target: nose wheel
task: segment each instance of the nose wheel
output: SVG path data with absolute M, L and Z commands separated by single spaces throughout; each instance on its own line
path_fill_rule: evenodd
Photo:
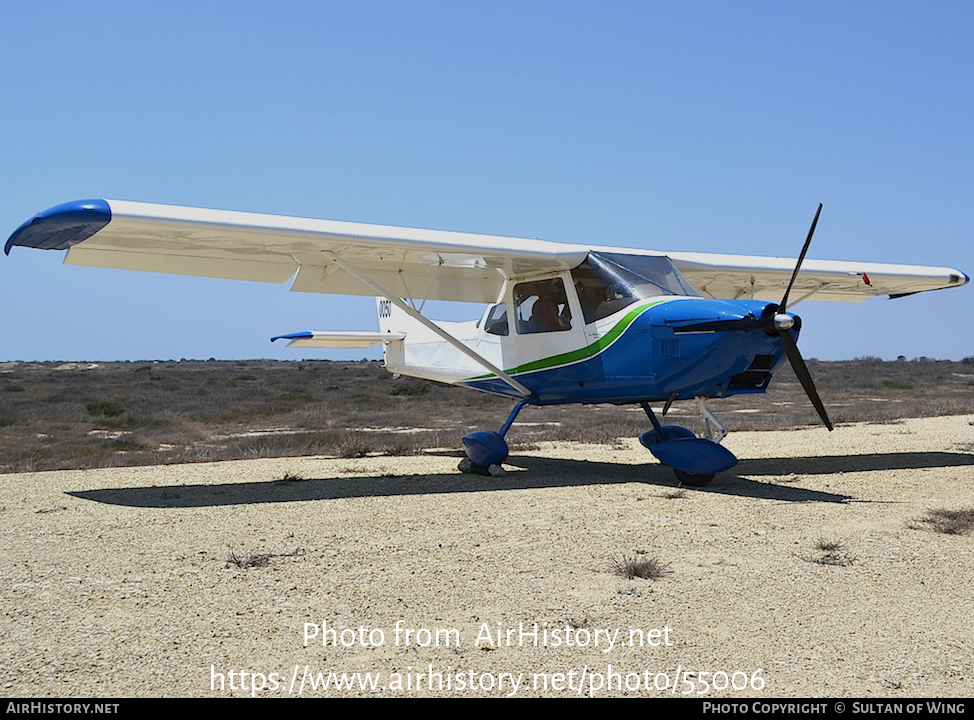
M 715 439 L 700 438 L 687 428 L 675 425 L 662 426 L 647 402 L 641 405 L 655 428 L 639 436 L 640 444 L 648 449 L 660 462 L 673 468 L 676 477 L 681 484 L 692 487 L 703 487 L 713 480 L 716 474 L 737 464 L 737 459 L 730 451 L 718 444 L 727 431 L 706 407 L 705 402 L 701 401 L 701 411 L 709 432 L 713 432 L 712 423 L 716 429 Z

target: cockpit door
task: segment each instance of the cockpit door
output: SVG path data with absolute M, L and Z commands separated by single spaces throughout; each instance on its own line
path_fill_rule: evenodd
M 534 369 L 545 369 L 555 367 L 558 363 L 556 357 L 581 348 L 584 344 L 584 323 L 574 286 L 569 275 L 565 273 L 560 275 L 511 283 L 507 299 L 509 323 L 509 333 L 505 347 L 504 359 L 506 368 L 521 368 L 529 364 Z

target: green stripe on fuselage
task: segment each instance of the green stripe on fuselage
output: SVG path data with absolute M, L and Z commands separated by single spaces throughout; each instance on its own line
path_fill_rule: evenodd
M 590 344 L 582 348 L 524 364 L 511 369 L 504 369 L 510 376 L 550 369 L 575 363 L 598 355 L 616 341 L 634 321 L 641 314 L 652 307 L 665 301 L 660 300 L 637 307 L 628 313 L 621 319 L 604 335 Z M 465 382 L 494 378 L 495 374 L 491 373 L 485 375 L 468 378 Z

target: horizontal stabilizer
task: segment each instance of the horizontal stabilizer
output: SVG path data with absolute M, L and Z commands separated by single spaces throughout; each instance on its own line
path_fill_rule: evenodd
M 286 347 L 323 348 L 367 348 L 393 341 L 402 341 L 405 337 L 405 333 L 384 332 L 345 332 L 307 331 L 274 337 L 272 341 L 283 339 L 291 340 Z

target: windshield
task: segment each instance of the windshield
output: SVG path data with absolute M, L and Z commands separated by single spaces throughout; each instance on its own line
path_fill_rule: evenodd
M 679 272 L 670 259 L 664 256 L 645 256 L 594 252 L 589 254 L 585 261 L 571 273 L 583 312 L 585 322 L 590 323 L 610 315 L 639 300 L 660 295 L 699 296 L 684 276 Z

